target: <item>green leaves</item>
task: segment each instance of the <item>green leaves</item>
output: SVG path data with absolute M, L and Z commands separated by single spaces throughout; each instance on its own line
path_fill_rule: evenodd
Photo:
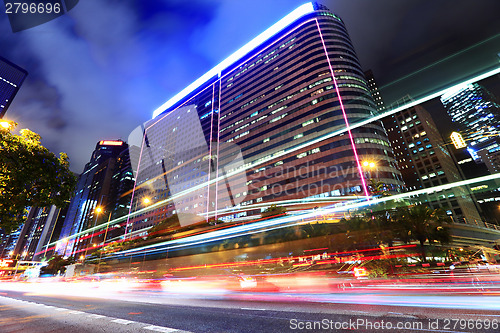
M 23 222 L 20 217 L 25 207 L 34 206 L 42 207 L 53 205 L 60 207 L 72 196 L 76 182 L 76 178 L 70 170 L 68 156 L 62 152 L 58 157 L 40 144 L 41 136 L 27 129 L 20 130 L 20 135 L 15 135 L 11 131 L 17 124 L 11 127 L 0 131 L 0 225 L 7 233 Z
M 264 218 L 265 218 L 282 214 L 286 213 L 286 208 L 282 206 L 277 206 L 276 204 L 272 204 L 263 212 L 261 213 L 261 217 Z

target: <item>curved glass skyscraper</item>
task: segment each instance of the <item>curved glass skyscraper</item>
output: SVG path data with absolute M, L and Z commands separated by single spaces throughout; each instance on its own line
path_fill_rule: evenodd
M 182 224 L 190 224 L 194 214 L 201 220 L 243 218 L 258 214 L 273 202 L 292 210 L 370 196 L 369 179 L 383 181 L 389 191 L 399 191 L 402 184 L 385 131 L 380 122 L 371 122 L 362 126 L 356 125 L 376 114 L 376 108 L 345 26 L 340 18 L 321 5 L 309 3 L 298 8 L 185 89 L 156 111 L 153 119 L 135 130 L 129 138 L 129 144 L 136 147 L 135 161 L 136 183 L 131 212 L 142 210 L 141 198 L 150 197 L 156 206 L 131 218 L 128 231 L 137 232 L 174 213 L 190 214 Z

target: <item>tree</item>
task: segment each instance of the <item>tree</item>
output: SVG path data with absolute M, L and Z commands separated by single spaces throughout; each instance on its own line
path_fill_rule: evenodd
M 373 179 L 369 179 L 369 183 L 368 186 L 372 195 L 386 197 L 384 196 L 388 196 L 392 195 L 387 191 L 387 185 L 383 182 L 379 180 Z
M 176 229 L 180 227 L 179 218 L 177 214 L 174 214 L 166 218 L 159 223 L 148 230 L 148 236 L 150 239 L 152 238 L 171 233 Z
M 41 271 L 42 274 L 48 274 L 55 275 L 59 273 L 64 273 L 66 269 L 66 266 L 73 264 L 75 262 L 73 257 L 66 258 L 66 259 L 61 255 L 55 255 L 48 261 L 48 265 L 42 268 Z
M 69 169 L 69 160 L 67 154 L 61 153 L 59 157 L 41 145 L 41 136 L 27 129 L 20 130 L 20 135 L 13 134 L 12 131 L 18 124 L 4 121 L 0 125 L 0 227 L 7 233 L 18 226 L 21 222 L 19 217 L 25 208 L 31 206 L 43 207 L 53 205 L 63 207 L 72 195 L 76 182 L 75 176 Z
M 261 213 L 261 217 L 264 218 L 284 214 L 286 214 L 286 208 L 281 206 L 277 206 L 276 204 L 273 204 L 266 209 L 266 210 Z
M 431 209 L 430 207 L 423 205 L 415 205 L 413 206 L 405 207 L 398 209 L 398 215 L 397 219 L 403 229 L 407 234 L 409 240 L 416 240 L 420 243 L 422 260 L 426 261 L 426 255 L 424 245 L 426 241 L 432 244 L 432 242 L 448 243 L 451 237 L 450 234 L 449 229 L 446 225 L 451 222 L 450 218 L 440 209 Z

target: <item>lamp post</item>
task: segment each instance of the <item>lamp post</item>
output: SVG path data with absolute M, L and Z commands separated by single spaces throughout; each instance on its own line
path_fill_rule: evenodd
M 14 274 L 14 278 L 17 274 L 18 268 L 19 268 L 19 264 L 21 260 L 17 260 L 15 273 Z M 24 260 L 27 254 L 27 251 L 23 251 L 21 259 L 23 259 Z M 18 255 L 20 254 L 16 255 L 16 258 L 20 256 Z
M 105 247 L 105 244 L 109 227 L 112 211 L 110 211 L 108 218 L 106 229 L 104 237 L 102 244 L 102 247 L 100 253 L 97 270 L 97 273 L 99 273 L 100 268 L 100 264 L 102 256 L 102 253 Z
M 374 169 L 376 169 L 377 165 L 374 161 L 373 161 L 366 160 L 362 162 L 363 167 L 367 168 L 370 171 L 366 171 L 366 177 L 371 180 L 370 181 L 373 188 L 374 180 L 372 177 L 372 174 L 371 174 Z M 372 188 L 371 191 L 372 196 L 375 189 Z
M 148 206 L 151 202 L 151 199 L 148 197 L 144 197 L 143 199 L 142 197 L 142 202 L 144 206 Z M 129 224 L 127 220 L 127 222 L 125 225 L 124 235 L 123 240 L 125 241 L 127 237 L 128 229 L 130 224 Z M 137 207 L 139 204 L 139 203 L 141 200 L 137 200 L 135 206 L 135 211 L 137 211 Z
M 82 265 L 84 262 L 87 254 L 88 248 L 92 243 L 94 234 L 95 231 L 92 231 L 92 232 L 89 244 L 87 246 L 86 244 L 85 251 L 83 257 L 84 258 L 80 257 L 82 260 Z M 102 212 L 102 208 L 98 206 L 98 207 L 95 208 L 96 217 L 94 223 L 94 227 L 96 226 L 98 217 L 101 212 Z

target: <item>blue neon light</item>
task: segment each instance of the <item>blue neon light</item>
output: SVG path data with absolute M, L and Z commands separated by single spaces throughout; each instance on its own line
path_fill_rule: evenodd
M 257 47 L 278 33 L 296 20 L 310 13 L 314 12 L 313 4 L 310 2 L 300 6 L 245 45 L 231 55 L 192 83 L 185 88 L 153 112 L 153 119 L 157 116 L 178 102 L 183 98 L 206 82 L 215 75 L 219 75 L 221 71 L 238 61 Z

